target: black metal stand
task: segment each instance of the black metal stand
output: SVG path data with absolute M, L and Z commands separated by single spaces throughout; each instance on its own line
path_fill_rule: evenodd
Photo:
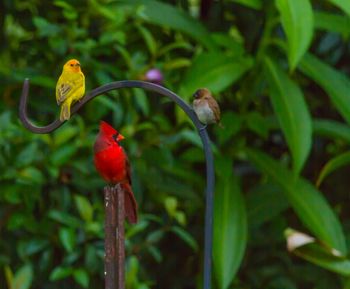
M 204 272 L 203 289 L 211 289 L 212 261 L 211 263 L 212 251 L 213 213 L 213 196 L 215 184 L 214 165 L 213 155 L 210 145 L 210 141 L 205 127 L 201 124 L 192 108 L 187 104 L 177 95 L 171 91 L 161 86 L 152 83 L 140 81 L 128 81 L 124 80 L 110 83 L 97 88 L 87 93 L 81 101 L 75 104 L 71 111 L 71 116 L 75 113 L 86 103 L 97 96 L 115 89 L 126 88 L 140 88 L 156 92 L 171 99 L 182 108 L 184 112 L 188 115 L 194 124 L 201 138 L 203 145 L 206 161 L 206 174 L 207 178 L 206 187 L 206 204 L 204 242 Z M 33 125 L 29 120 L 27 116 L 27 104 L 29 89 L 29 78 L 24 81 L 19 110 L 19 116 L 24 126 L 32 132 L 41 134 L 45 133 L 49 133 L 60 127 L 63 123 L 59 119 L 46 126 L 40 127 Z M 119 280 L 118 289 L 124 289 L 124 273 L 119 273 L 123 275 Z M 119 234 L 118 243 L 122 249 L 121 241 L 124 244 L 124 239 Z M 124 268 L 124 261 L 118 264 Z M 106 287 L 106 289 L 115 289 L 115 285 L 114 287 Z M 107 258 L 110 253 L 106 251 L 106 258 Z M 106 248 L 109 246 L 111 244 L 107 243 Z M 118 249 L 117 254 L 121 254 Z M 123 249 L 123 254 L 125 254 Z

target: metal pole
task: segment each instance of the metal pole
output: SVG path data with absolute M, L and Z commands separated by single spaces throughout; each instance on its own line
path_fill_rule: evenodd
M 207 178 L 206 195 L 206 208 L 205 219 L 204 242 L 204 271 L 203 282 L 204 280 L 203 289 L 211 289 L 212 265 L 212 258 L 213 236 L 213 215 L 214 193 L 215 176 L 214 163 L 214 159 L 212 151 L 210 145 L 210 140 L 206 131 L 207 130 L 200 130 L 199 133 L 202 140 L 206 158 L 206 174 Z

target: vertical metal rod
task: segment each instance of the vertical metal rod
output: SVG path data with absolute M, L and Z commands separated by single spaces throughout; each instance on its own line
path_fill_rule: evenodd
M 213 216 L 214 200 L 215 180 L 215 176 L 214 159 L 212 151 L 210 145 L 210 140 L 208 136 L 207 132 L 204 128 L 204 130 L 198 130 L 202 140 L 206 158 L 206 173 L 207 177 L 206 196 L 205 226 L 204 237 L 204 260 L 203 289 L 210 289 L 212 280 L 212 258 L 213 236 Z
M 124 192 L 118 184 L 112 187 L 107 185 L 104 189 L 105 199 L 105 214 L 106 212 L 105 221 L 105 289 L 124 289 L 124 265 L 125 261 L 124 238 L 124 221 L 125 217 L 124 202 Z

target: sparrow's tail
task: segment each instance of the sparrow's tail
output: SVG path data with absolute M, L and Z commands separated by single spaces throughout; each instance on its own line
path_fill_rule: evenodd
M 137 213 L 137 204 L 132 190 L 130 184 L 126 183 L 123 183 L 122 185 L 125 195 L 124 193 L 125 199 L 125 213 L 126 217 L 131 224 L 137 223 L 138 218 Z
M 69 101 L 65 101 L 62 105 L 61 109 L 60 118 L 61 121 L 68 120 L 70 119 L 70 110 L 71 102 Z

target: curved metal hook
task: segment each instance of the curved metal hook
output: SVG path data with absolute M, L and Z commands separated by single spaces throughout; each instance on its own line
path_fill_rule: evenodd
M 169 90 L 161 86 L 149 82 L 139 81 L 125 81 L 118 81 L 107 84 L 94 89 L 85 95 L 84 98 L 73 106 L 71 114 L 75 113 L 86 103 L 97 96 L 112 90 L 122 88 L 140 88 L 156 92 L 171 99 L 182 108 L 185 113 L 189 116 L 197 129 L 202 141 L 206 160 L 206 173 L 207 177 L 206 190 L 205 234 L 204 255 L 204 289 L 211 289 L 211 279 L 212 265 L 211 261 L 212 249 L 213 219 L 213 196 L 215 184 L 214 165 L 213 155 L 210 145 L 210 140 L 205 126 L 201 124 L 192 108 L 181 98 L 176 94 Z M 43 134 L 51 132 L 60 127 L 65 122 L 62 122 L 58 119 L 46 126 L 40 127 L 32 124 L 27 117 L 27 105 L 29 89 L 29 79 L 25 79 L 23 86 L 19 109 L 19 116 L 24 126 L 31 131 L 35 133 Z

